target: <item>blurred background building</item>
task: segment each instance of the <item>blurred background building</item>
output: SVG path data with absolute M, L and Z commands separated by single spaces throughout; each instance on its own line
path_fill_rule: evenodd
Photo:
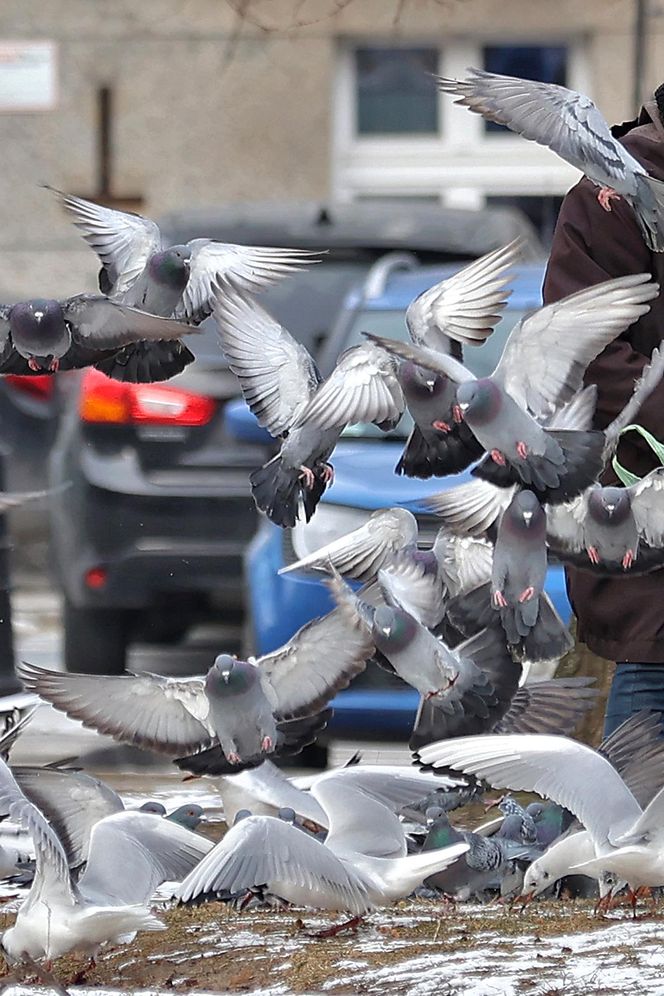
M 637 98 L 661 81 L 657 69 L 664 46 L 664 19 L 654 3 L 646 0 L 560 0 L 556 4 L 530 0 L 241 0 L 3 0 L 0 11 L 0 146 L 2 150 L 0 252 L 0 291 L 6 297 L 73 293 L 94 285 L 96 263 L 40 184 L 45 183 L 113 205 L 159 216 L 174 210 L 211 207 L 238 200 L 310 200 L 320 204 L 401 197 L 471 208 L 497 203 L 518 204 L 547 238 L 561 197 L 575 179 L 575 172 L 549 152 L 482 121 L 439 94 L 426 73 L 456 76 L 469 66 L 561 83 L 591 94 L 611 122 L 632 116 Z

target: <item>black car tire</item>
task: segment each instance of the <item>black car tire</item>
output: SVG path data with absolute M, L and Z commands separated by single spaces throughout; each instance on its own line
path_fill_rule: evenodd
M 93 674 L 124 674 L 131 626 L 135 614 L 134 610 L 74 606 L 65 597 L 63 614 L 64 632 L 64 663 L 66 671 Z

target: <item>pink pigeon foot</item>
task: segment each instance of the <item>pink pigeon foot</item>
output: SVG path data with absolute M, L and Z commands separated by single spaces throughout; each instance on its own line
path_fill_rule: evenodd
M 455 423 L 460 424 L 463 420 L 463 413 L 460 406 L 456 403 L 452 408 L 453 418 Z
M 620 200 L 620 195 L 613 188 L 605 186 L 601 188 L 597 195 L 598 201 L 603 209 L 608 212 L 612 211 L 611 202 L 613 200 Z
M 596 548 L 591 546 L 587 548 L 587 553 L 590 561 L 594 564 L 600 564 L 600 558 L 598 552 Z
M 526 444 L 522 441 L 518 441 L 516 448 L 518 456 L 523 460 L 527 459 L 528 455 L 528 450 Z
M 261 750 L 264 752 L 272 752 L 274 745 L 272 739 L 268 736 L 264 736 L 261 742 Z
M 529 586 L 520 594 L 519 598 L 519 602 L 522 603 L 531 599 L 532 599 L 535 593 L 535 590 L 533 586 Z
M 227 756 L 228 761 L 232 764 L 240 764 L 242 760 L 239 754 L 234 752 L 230 752 Z
M 53 358 L 49 366 L 49 371 L 54 373 L 58 371 L 60 366 L 60 358 Z
M 39 372 L 41 369 L 40 365 L 34 357 L 30 357 L 27 362 L 28 362 L 28 368 L 34 372 Z
M 490 450 L 490 456 L 493 461 L 500 466 L 505 466 L 506 462 L 505 458 L 502 452 L 496 449 Z
M 496 607 L 502 608 L 506 608 L 508 605 L 508 603 L 501 591 L 498 590 L 493 593 L 493 600 Z
M 629 569 L 632 565 L 635 559 L 634 550 L 628 549 L 625 554 L 622 560 L 622 565 L 624 569 Z
M 300 472 L 299 478 L 303 481 L 306 488 L 310 490 L 314 487 L 315 479 L 315 475 L 311 469 L 303 465 L 300 468 L 301 474 Z
M 333 483 L 335 474 L 332 465 L 328 464 L 323 464 L 321 471 L 321 475 L 322 479 L 327 487 Z
M 449 433 L 452 427 L 448 423 L 444 421 L 438 420 L 432 421 L 432 427 L 436 430 L 443 433 Z

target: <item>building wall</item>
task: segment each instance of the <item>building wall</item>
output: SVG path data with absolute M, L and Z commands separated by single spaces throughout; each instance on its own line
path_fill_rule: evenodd
M 1 0 L 0 39 L 52 38 L 58 46 L 59 100 L 53 112 L 0 114 L 0 205 L 0 293 L 11 298 L 40 293 L 66 295 L 94 286 L 96 264 L 40 183 L 85 195 L 94 195 L 97 179 L 97 90 L 112 87 L 115 105 L 113 128 L 113 195 L 141 195 L 145 213 L 155 216 L 176 209 L 242 199 L 329 198 L 334 185 L 335 150 L 334 102 L 339 46 L 350 39 L 439 41 L 446 48 L 477 38 L 510 41 L 561 37 L 578 40 L 586 56 L 589 90 L 609 118 L 621 120 L 631 113 L 634 1 L 630 0 L 560 0 L 556 3 L 533 0 L 353 0 L 333 15 L 339 0 L 119 0 Z M 662 18 L 654 17 L 650 23 L 647 84 L 654 86 L 659 55 L 664 53 Z M 232 9 L 245 3 L 246 16 L 242 23 Z

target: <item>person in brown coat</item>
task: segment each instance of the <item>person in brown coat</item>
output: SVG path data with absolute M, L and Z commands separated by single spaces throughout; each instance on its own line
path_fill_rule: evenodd
M 599 577 L 571 568 L 567 572 L 568 593 L 578 621 L 577 637 L 598 655 L 618 662 L 606 709 L 605 732 L 610 732 L 641 707 L 664 711 L 664 569 L 635 578 Z M 596 283 L 631 273 L 650 272 L 664 289 L 664 254 L 651 252 L 643 240 L 633 212 L 624 199 L 613 201 L 609 213 L 597 201 L 597 187 L 585 177 L 565 197 L 558 219 L 543 288 L 544 302 L 550 303 Z M 603 429 L 623 408 L 651 353 L 664 337 L 664 291 L 652 303 L 651 310 L 608 346 L 588 368 L 585 381 L 599 386 L 595 426 Z M 664 181 L 664 83 L 634 121 L 612 128 L 612 132 L 654 177 Z M 634 431 L 622 437 L 618 455 L 622 465 L 641 477 L 658 464 L 647 443 Z M 643 404 L 637 421 L 657 438 L 664 441 L 664 382 Z M 617 483 L 612 469 L 607 471 L 603 483 Z

